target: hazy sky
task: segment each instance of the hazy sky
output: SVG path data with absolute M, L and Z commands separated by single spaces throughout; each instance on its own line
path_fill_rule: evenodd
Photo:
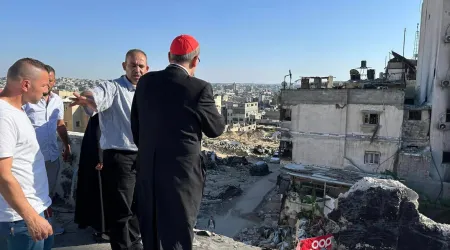
M 402 54 L 403 30 L 407 27 L 405 57 L 412 57 L 416 26 L 420 19 L 420 0 L 326 0 L 322 1 L 304 0 L 235 0 L 221 1 L 217 0 L 165 1 L 116 1 L 92 0 L 64 1 L 58 0 L 48 1 L 16 0 L 12 1 L 0 1 L 0 29 L 2 36 L 0 43 L 0 76 L 5 76 L 8 68 L 14 61 L 22 57 L 34 57 L 51 65 L 57 70 L 57 76 L 96 79 L 108 79 L 118 77 L 123 73 L 121 63 L 127 50 L 133 48 L 143 49 L 148 55 L 151 70 L 162 70 L 167 64 L 167 54 L 172 39 L 180 34 L 185 33 L 195 36 L 201 44 L 201 60 L 197 76 L 211 82 L 237 82 L 280 83 L 291 68 L 295 80 L 300 76 L 333 75 L 338 80 L 349 80 L 349 70 L 360 65 L 360 60 L 367 60 L 367 65 L 376 69 L 376 76 L 383 68 L 390 49 Z

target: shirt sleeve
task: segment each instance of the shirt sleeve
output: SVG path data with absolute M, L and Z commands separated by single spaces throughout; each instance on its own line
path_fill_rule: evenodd
M 97 107 L 97 113 L 102 112 L 110 108 L 117 94 L 118 89 L 116 84 L 114 82 L 104 81 L 105 82 L 101 82 L 98 86 L 91 90 L 89 91 L 91 91 L 93 95 L 94 101 Z
M 17 142 L 17 130 L 15 125 L 11 118 L 4 117 L 0 117 L 0 158 L 5 158 L 12 157 L 14 152 L 15 147 Z
M 60 98 L 60 102 L 58 106 L 58 108 L 57 106 L 59 112 L 58 113 L 58 118 L 56 119 L 60 120 L 64 120 L 64 103 Z

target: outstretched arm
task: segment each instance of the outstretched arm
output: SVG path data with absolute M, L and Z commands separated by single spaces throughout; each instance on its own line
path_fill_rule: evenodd
M 117 94 L 117 86 L 112 82 L 105 81 L 97 85 L 98 86 L 91 90 L 85 91 L 80 94 L 75 92 L 73 98 L 69 98 L 73 101 L 70 105 L 71 106 L 79 105 L 83 107 L 85 111 L 89 116 L 93 116 L 95 113 L 99 113 L 108 109 L 112 104 Z
M 218 111 L 215 105 L 212 88 L 211 84 L 208 83 L 202 91 L 200 97 L 198 107 L 202 122 L 202 131 L 207 137 L 214 138 L 219 137 L 223 132 L 225 128 L 225 122 L 223 117 Z

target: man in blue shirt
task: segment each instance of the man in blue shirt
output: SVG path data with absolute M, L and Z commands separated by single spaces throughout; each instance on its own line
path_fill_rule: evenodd
M 51 198 L 53 198 L 60 168 L 60 163 L 59 159 L 60 153 L 56 134 L 58 134 L 63 144 L 63 160 L 68 162 L 71 152 L 67 130 L 64 120 L 64 108 L 62 99 L 56 94 L 51 91 L 55 84 L 55 70 L 50 66 L 46 64 L 46 68 L 49 73 L 49 88 L 48 92 L 44 94 L 43 98 L 36 104 L 27 103 L 23 107 L 35 130 L 37 139 L 41 150 L 44 156 L 49 186 L 49 194 Z M 64 228 L 54 228 L 55 235 L 64 233 Z
M 136 177 L 136 170 L 134 166 L 138 150 L 134 142 L 130 122 L 131 107 L 137 84 L 140 78 L 148 72 L 147 56 L 143 50 L 133 49 L 126 52 L 125 61 L 121 64 L 126 74 L 114 80 L 102 82 L 97 86 L 80 94 L 75 92 L 70 106 L 78 105 L 83 106 L 87 114 L 91 116 L 98 113 L 101 134 L 100 139 L 100 148 L 103 152 L 103 167 L 100 166 L 96 169 L 101 169 L 105 216 L 110 232 L 110 243 L 112 250 L 143 250 L 138 220 L 134 212 L 133 200 Z

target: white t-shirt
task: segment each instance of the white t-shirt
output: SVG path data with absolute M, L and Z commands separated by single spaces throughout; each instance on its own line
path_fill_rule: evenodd
M 49 189 L 44 157 L 40 150 L 36 137 L 35 131 L 30 121 L 25 112 L 14 107 L 5 101 L 0 99 L 0 158 L 13 157 L 12 168 L 12 173 L 19 183 L 30 205 L 35 209 L 37 213 L 41 213 L 51 205 L 51 200 L 49 196 Z M 0 194 L 0 222 L 9 222 L 22 220 L 21 216 L 13 209 L 9 205 Z

